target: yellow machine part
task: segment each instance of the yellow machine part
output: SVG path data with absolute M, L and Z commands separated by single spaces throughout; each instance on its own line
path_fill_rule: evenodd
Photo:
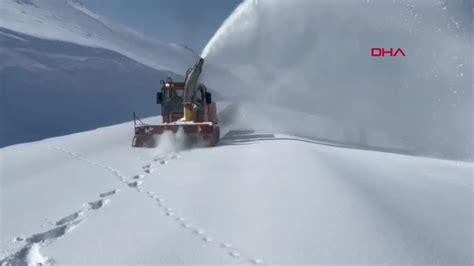
M 184 104 L 184 108 L 183 112 L 184 116 L 183 115 L 184 121 L 194 121 L 194 111 L 192 105 L 193 104 Z

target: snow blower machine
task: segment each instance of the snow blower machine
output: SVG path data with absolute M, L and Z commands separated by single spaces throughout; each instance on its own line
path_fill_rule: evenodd
M 161 91 L 157 93 L 156 102 L 161 105 L 162 123 L 157 125 L 152 125 L 144 123 L 134 114 L 134 129 L 135 135 L 132 142 L 132 147 L 147 147 L 149 148 L 158 146 L 160 136 L 169 132 L 173 133 L 176 137 L 179 136 L 180 140 L 185 147 L 193 147 L 214 146 L 218 143 L 220 135 L 217 117 L 216 104 L 212 100 L 211 93 L 207 91 L 206 86 L 198 82 L 202 69 L 204 63 L 204 59 L 200 58 L 194 66 L 187 71 L 185 81 L 183 82 L 175 82 L 170 78 L 161 81 Z

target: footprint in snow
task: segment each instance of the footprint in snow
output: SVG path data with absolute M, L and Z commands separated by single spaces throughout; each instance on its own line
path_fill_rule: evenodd
M 228 253 L 233 257 L 240 257 L 241 254 L 239 252 L 235 251 L 232 251 Z
M 58 226 L 63 225 L 67 223 L 69 223 L 75 220 L 79 217 L 83 215 L 84 213 L 85 212 L 81 210 L 81 211 L 74 212 L 74 213 L 63 218 L 57 221 L 56 221 L 55 225 Z
M 152 160 L 155 162 L 161 161 L 165 159 L 165 157 L 159 157 Z
M 78 225 L 84 221 L 84 219 L 82 219 L 71 223 L 65 224 L 42 233 L 34 234 L 25 240 L 29 243 L 37 243 L 58 238 L 64 235 L 75 228 Z
M 254 264 L 259 264 L 263 263 L 263 260 L 259 259 L 251 259 L 250 262 Z
M 136 188 L 143 182 L 141 181 L 136 181 L 128 183 L 128 186 L 132 188 Z
M 152 168 L 147 168 L 143 170 L 145 171 L 143 172 L 150 174 L 154 172 L 154 169 Z
M 198 229 L 193 231 L 195 234 L 201 235 L 205 234 L 205 231 L 203 230 Z
M 213 239 L 209 237 L 205 237 L 204 236 L 203 241 L 208 242 L 212 242 L 213 240 Z
M 102 198 L 110 196 L 115 194 L 119 192 L 121 190 L 115 189 L 117 190 L 113 190 L 99 194 L 100 197 Z
M 145 177 L 143 176 L 145 175 L 139 174 L 132 177 L 134 179 L 142 179 Z
M 96 210 L 101 208 L 105 205 L 111 200 L 107 199 L 100 199 L 102 200 L 92 201 L 94 202 L 89 202 L 88 204 L 91 209 Z

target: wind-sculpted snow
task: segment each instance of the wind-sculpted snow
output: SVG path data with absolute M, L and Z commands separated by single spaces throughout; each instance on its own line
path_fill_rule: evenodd
M 467 1 L 314 1 L 307 0 L 284 1 L 249 0 L 242 3 L 224 23 L 203 51 L 207 67 L 202 78 L 209 86 L 236 99 L 246 98 L 259 102 L 263 101 L 334 119 L 343 124 L 350 123 L 365 128 L 375 128 L 392 135 L 401 142 L 425 154 L 466 158 L 472 155 L 472 105 L 473 101 L 472 72 L 472 5 Z M 392 48 L 402 48 L 407 57 L 371 57 L 371 51 L 373 47 Z M 282 127 L 286 121 L 280 121 Z

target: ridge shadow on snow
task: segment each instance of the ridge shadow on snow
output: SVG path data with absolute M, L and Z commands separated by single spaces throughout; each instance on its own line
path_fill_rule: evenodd
M 241 145 L 250 144 L 257 141 L 269 141 L 288 140 L 339 147 L 351 148 L 403 154 L 410 155 L 421 155 L 411 147 L 393 137 L 390 133 L 377 129 L 363 128 L 353 124 L 344 123 L 326 117 L 308 114 L 268 104 L 254 103 L 231 103 L 219 112 L 219 121 L 221 128 L 222 136 L 220 145 Z M 298 117 L 297 120 L 291 118 Z
M 243 130 L 231 130 L 225 135 L 224 135 L 219 144 L 219 146 L 233 145 L 244 145 L 251 144 L 256 142 L 265 141 L 292 141 L 336 147 L 367 150 L 401 154 L 410 155 L 415 155 L 415 152 L 408 149 L 395 149 L 391 148 L 377 147 L 366 145 L 362 145 L 359 143 L 347 143 L 340 141 L 336 141 L 329 139 L 321 139 L 308 137 L 306 138 L 302 136 L 301 137 L 281 136 L 276 136 L 275 134 L 265 133 L 258 133 L 254 130 L 248 129 Z

